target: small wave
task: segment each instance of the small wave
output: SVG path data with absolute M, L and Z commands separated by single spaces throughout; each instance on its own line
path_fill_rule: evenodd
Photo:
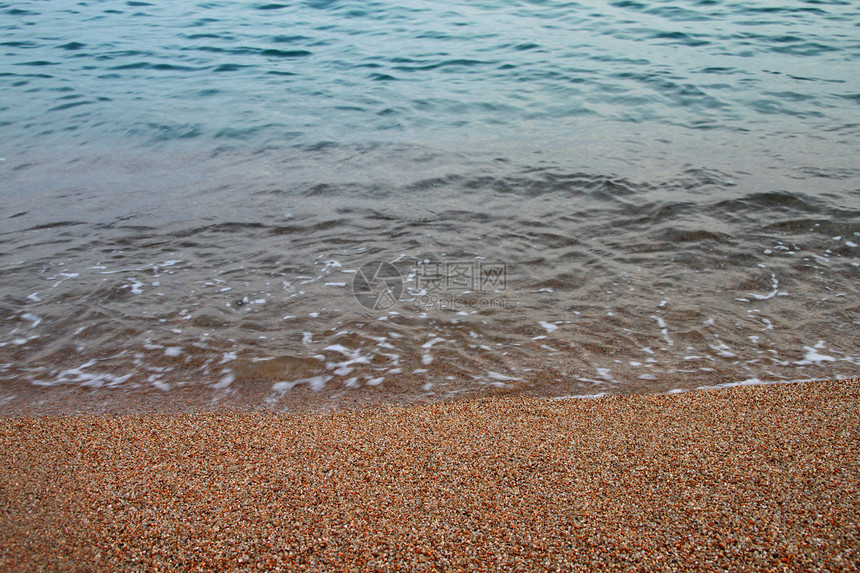
M 150 123 L 143 126 L 138 126 L 131 129 L 136 132 L 141 132 L 146 134 L 152 141 L 171 141 L 199 138 L 204 132 L 202 125 L 198 124 L 190 125 L 173 125 Z
M 289 58 L 306 57 L 312 55 L 312 52 L 305 50 L 291 50 L 269 49 L 262 49 L 259 53 L 264 56 L 270 57 Z
M 5 11 L 6 14 L 12 16 L 37 16 L 41 14 L 38 12 L 17 8 L 11 8 Z
M 84 105 L 89 105 L 95 103 L 91 101 L 79 101 L 75 102 L 71 102 L 59 105 L 48 109 L 47 111 L 49 112 L 66 110 L 72 108 Z
M 78 42 L 70 42 L 58 46 L 57 45 L 58 49 L 62 49 L 70 51 L 75 51 L 85 48 L 86 44 Z
M 660 31 L 652 34 L 651 38 L 658 40 L 670 40 L 670 44 L 676 43 L 692 47 L 706 46 L 712 43 L 710 40 L 703 39 L 701 36 L 697 36 L 686 34 L 682 32 L 672 31 L 673 32 Z
M 278 35 L 273 37 L 272 37 L 271 41 L 275 43 L 284 43 L 288 44 L 301 43 L 307 43 L 313 39 L 309 36 L 299 35 Z
M 238 71 L 246 68 L 253 67 L 248 65 L 234 64 L 221 64 L 212 69 L 213 71 L 218 73 L 223 72 L 229 72 Z
M 56 222 L 46 223 L 34 226 L 26 230 L 33 231 L 53 229 L 76 226 L 87 225 L 87 223 L 83 221 L 58 221 Z
M 136 62 L 112 67 L 109 70 L 145 70 L 168 71 L 181 71 L 185 72 L 190 71 L 199 71 L 207 69 L 206 67 L 197 67 L 174 64 L 143 62 Z
M 406 72 L 428 71 L 445 68 L 459 67 L 470 68 L 478 66 L 496 65 L 499 62 L 493 61 L 488 61 L 464 59 L 455 59 L 424 63 L 420 61 L 401 58 L 394 58 L 392 62 L 398 64 L 392 67 L 396 70 Z M 416 65 L 403 65 L 403 63 L 412 63 Z
M 20 62 L 13 65 L 22 66 L 41 67 L 48 66 L 53 66 L 58 65 L 58 62 L 53 62 L 45 60 L 34 60 L 36 61 Z
M 782 191 L 772 191 L 774 192 L 753 193 L 737 199 L 716 202 L 715 208 L 733 213 L 747 211 L 759 212 L 763 210 L 770 211 L 782 211 L 812 213 L 821 213 L 825 211 L 822 201 L 807 195 Z

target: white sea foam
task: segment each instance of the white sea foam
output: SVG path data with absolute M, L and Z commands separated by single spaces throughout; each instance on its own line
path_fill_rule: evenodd
M 656 315 L 652 315 L 652 318 L 656 320 L 660 329 L 664 339 L 668 346 L 673 346 L 674 342 L 669 335 L 668 328 L 663 318 Z
M 487 371 L 486 374 L 487 377 L 493 380 L 502 381 L 520 381 L 523 379 L 521 378 L 509 376 L 493 371 Z
M 160 390 L 165 391 L 170 391 L 170 385 L 166 383 L 161 380 L 161 375 L 157 374 L 153 374 L 148 378 L 147 382 Z
M 21 315 L 22 319 L 30 321 L 33 323 L 32 326 L 34 328 L 38 326 L 42 321 L 40 317 L 32 313 L 25 313 Z
M 447 340 L 445 339 L 440 337 L 436 337 L 431 340 L 427 342 L 425 342 L 421 347 L 427 350 L 428 350 L 434 345 L 441 342 L 445 342 Z
M 338 352 L 348 359 L 341 362 L 327 362 L 326 365 L 327 370 L 331 370 L 333 374 L 340 376 L 346 376 L 352 373 L 355 369 L 352 365 L 359 364 L 367 364 L 371 363 L 371 357 L 366 355 L 361 354 L 359 349 L 353 350 L 339 344 L 335 344 L 324 348 L 328 351 Z
M 50 386 L 61 384 L 75 384 L 92 388 L 115 387 L 120 385 L 132 377 L 133 373 L 122 375 L 116 375 L 111 373 L 99 372 L 91 372 L 86 370 L 96 364 L 98 360 L 92 359 L 77 367 L 63 370 L 50 381 L 36 380 L 33 383 L 37 385 Z
M 825 347 L 823 340 L 818 342 L 815 347 L 803 346 L 806 353 L 803 360 L 794 362 L 798 365 L 820 365 L 824 362 L 835 362 L 837 358 L 817 352 Z
M 222 370 L 222 375 L 221 379 L 217 383 L 213 385 L 214 388 L 219 389 L 224 389 L 230 386 L 235 380 L 235 376 L 232 370 L 228 369 Z
M 814 379 L 771 380 L 763 380 L 757 377 L 753 377 L 745 380 L 727 382 L 714 385 L 705 385 L 695 388 L 698 390 L 705 390 L 722 389 L 743 386 L 772 385 L 775 384 L 788 384 L 814 381 Z M 678 389 L 674 391 L 669 391 L 672 393 L 687 391 L 688 390 Z
M 717 355 L 728 358 L 733 358 L 737 356 L 726 344 L 718 340 L 718 344 L 709 345 L 712 350 L 714 350 Z
M 553 400 L 568 400 L 589 399 L 593 399 L 602 398 L 608 396 L 609 394 L 605 392 L 593 394 L 574 394 L 563 396 L 554 397 Z
M 294 387 L 301 384 L 307 384 L 313 391 L 319 391 L 323 389 L 328 381 L 332 379 L 332 375 L 320 375 L 311 377 L 304 378 L 293 381 L 284 381 L 273 384 L 272 389 L 274 396 L 270 395 L 266 401 L 272 403 Z
M 781 294 L 778 288 L 779 286 L 779 282 L 775 274 L 771 273 L 772 283 L 772 288 L 771 292 L 766 295 L 761 295 L 753 293 L 746 293 L 757 300 L 768 300 L 775 297 L 779 294 Z M 745 302 L 749 302 L 748 300 L 742 299 L 737 299 Z
M 80 277 L 79 273 L 59 273 L 56 275 L 48 278 L 48 280 L 53 280 L 59 277 L 63 277 L 62 279 L 56 282 L 52 285 L 52 289 L 56 287 L 60 284 L 70 279 Z
M 618 382 L 612 375 L 610 369 L 606 368 L 595 368 L 599 376 L 604 379 L 611 382 Z

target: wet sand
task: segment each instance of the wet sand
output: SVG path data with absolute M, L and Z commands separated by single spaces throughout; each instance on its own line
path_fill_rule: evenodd
M 383 405 L 301 414 L 222 411 L 86 416 L 13 416 L 0 420 L 0 571 L 307 570 L 807 570 L 852 571 L 860 567 L 860 379 L 742 387 L 667 395 L 641 395 L 579 400 L 504 397 L 408 406 Z

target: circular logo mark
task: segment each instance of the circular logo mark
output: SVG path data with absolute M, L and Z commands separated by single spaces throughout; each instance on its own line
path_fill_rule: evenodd
M 352 291 L 356 300 L 367 309 L 378 311 L 390 308 L 399 301 L 403 290 L 403 280 L 397 268 L 389 263 L 381 261 L 373 261 L 365 264 L 356 272 L 352 284 Z

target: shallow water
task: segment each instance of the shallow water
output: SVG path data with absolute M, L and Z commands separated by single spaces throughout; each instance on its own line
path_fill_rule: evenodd
M 194 387 L 221 397 L 248 395 L 275 408 L 303 391 L 336 403 L 345 397 L 431 399 L 495 390 L 559 396 L 686 389 L 730 382 L 851 376 L 858 372 L 860 171 L 855 160 L 860 125 L 859 10 L 850 2 L 617 2 L 602 6 L 555 2 L 325 2 L 157 4 L 53 1 L 0 4 L 0 277 L 0 400 L 11 406 L 35 386 L 165 392 Z

